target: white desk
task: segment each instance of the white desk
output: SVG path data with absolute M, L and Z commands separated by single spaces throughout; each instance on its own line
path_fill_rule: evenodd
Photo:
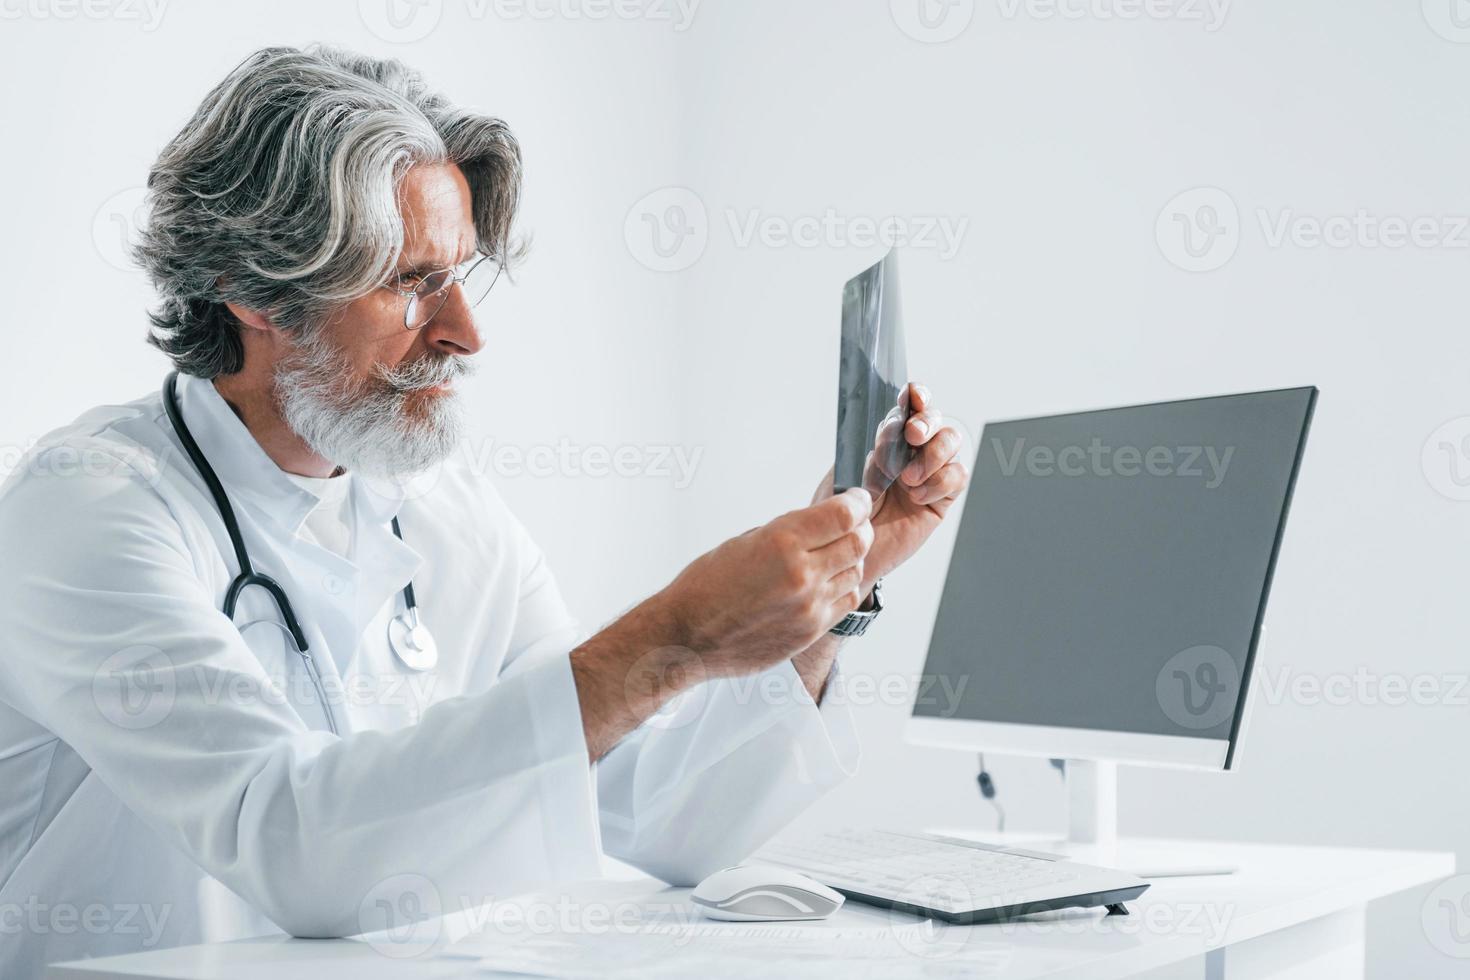
M 1022 923 L 941 928 L 942 939 L 963 940 L 966 946 L 947 963 L 970 954 L 1004 958 L 1003 977 L 1056 980 L 1109 980 L 1147 973 L 1150 978 L 1341 980 L 1364 976 L 1364 906 L 1371 900 L 1454 875 L 1454 856 L 1448 853 L 1158 841 L 1141 842 L 1188 857 L 1207 847 L 1212 857 L 1236 864 L 1241 870 L 1232 876 L 1158 879 L 1125 917 L 1102 917 L 1099 911 L 1058 913 Z M 416 956 L 388 956 L 363 940 L 302 941 L 278 937 L 188 947 L 54 965 L 48 980 L 243 980 L 266 975 L 273 980 L 316 980 L 327 978 L 430 980 L 468 975 L 469 961 L 438 958 L 443 947 L 466 934 L 466 920 L 458 913 L 444 918 L 437 945 Z M 640 902 L 679 906 L 686 893 L 645 879 L 588 883 L 560 891 L 584 908 Z M 849 902 L 834 918 L 808 928 L 890 927 L 913 919 Z M 921 948 L 911 964 L 918 971 Z M 845 972 L 834 963 L 834 976 Z

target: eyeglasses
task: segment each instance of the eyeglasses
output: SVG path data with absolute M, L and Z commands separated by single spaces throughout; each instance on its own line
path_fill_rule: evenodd
M 472 260 L 463 275 L 457 275 L 452 267 L 424 274 L 411 288 L 405 289 L 392 282 L 382 284 L 382 287 L 408 299 L 404 315 L 405 329 L 413 331 L 423 328 L 439 312 L 447 301 L 451 287 L 457 283 L 462 286 L 467 304 L 472 308 L 482 301 L 498 280 L 501 270 L 500 264 L 491 256 L 484 255 Z M 402 285 L 411 275 L 403 274 L 395 282 Z

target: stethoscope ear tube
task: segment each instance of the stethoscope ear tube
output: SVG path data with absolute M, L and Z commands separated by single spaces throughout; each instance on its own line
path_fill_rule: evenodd
M 228 588 L 223 606 L 225 615 L 233 619 L 237 600 L 244 587 L 258 584 L 270 593 L 299 651 L 305 653 L 309 648 L 307 640 L 282 587 L 269 576 L 254 572 L 235 514 L 219 479 L 182 418 L 177 401 L 177 371 L 170 371 L 164 383 L 164 408 L 186 453 L 206 484 L 228 533 L 240 570 Z
M 272 597 L 296 646 L 300 652 L 305 653 L 309 650 L 308 642 L 282 587 L 274 580 L 265 574 L 252 572 L 239 575 L 231 582 L 225 597 L 223 607 L 224 614 L 233 620 L 238 597 L 245 587 L 252 585 L 263 587 Z
M 253 575 L 253 568 L 246 550 L 238 524 L 231 505 L 220 481 L 184 422 L 178 406 L 176 391 L 177 371 L 171 371 L 165 380 L 164 391 L 164 407 L 172 425 L 191 461 L 205 482 L 223 521 L 235 552 L 241 576 Z

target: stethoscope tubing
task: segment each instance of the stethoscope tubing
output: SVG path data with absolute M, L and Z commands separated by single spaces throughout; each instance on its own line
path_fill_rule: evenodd
M 240 570 L 228 586 L 223 604 L 223 613 L 233 621 L 238 598 L 245 588 L 252 585 L 260 586 L 270 594 L 303 661 L 323 706 L 329 727 L 334 734 L 339 734 L 333 710 L 328 700 L 306 637 L 285 591 L 272 577 L 254 570 L 233 508 L 220 480 L 183 419 L 177 397 L 177 370 L 168 373 L 163 386 L 164 409 L 191 462 L 204 481 L 227 531 Z M 403 589 L 407 621 L 417 628 L 418 622 L 415 596 L 411 580 Z M 392 519 L 392 530 L 399 539 L 403 538 L 398 519 L 395 515 Z

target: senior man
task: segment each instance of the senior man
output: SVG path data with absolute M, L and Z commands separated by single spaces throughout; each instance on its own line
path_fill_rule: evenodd
M 452 461 L 461 421 L 455 388 L 484 342 L 471 311 L 519 252 L 512 229 L 520 185 L 520 151 L 503 122 L 452 105 L 402 64 L 320 47 L 261 49 L 229 73 L 163 151 L 148 179 L 150 218 L 136 251 L 160 293 L 149 338 L 175 366 L 162 391 L 90 411 L 40 440 L 0 493 L 0 932 L 0 976 L 30 976 L 59 959 L 283 931 L 302 936 L 343 936 L 371 927 L 373 910 L 412 898 L 443 908 L 596 873 L 604 850 L 672 882 L 689 882 L 745 856 L 852 769 L 858 752 L 845 708 L 822 701 L 841 639 L 830 631 L 870 605 L 875 582 L 914 553 L 966 483 L 955 431 L 942 425 L 925 389 L 911 388 L 913 462 L 881 497 L 819 488 L 814 502 L 730 540 L 692 562 L 666 587 L 590 637 L 570 617 L 540 550 L 488 481 Z

